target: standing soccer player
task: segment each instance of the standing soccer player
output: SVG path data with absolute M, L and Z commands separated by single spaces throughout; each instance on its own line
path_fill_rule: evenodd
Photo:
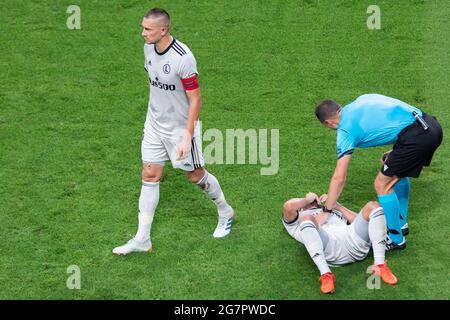
M 113 249 L 113 254 L 126 254 L 134 252 L 150 252 L 152 248 L 150 232 L 155 210 L 159 201 L 159 183 L 163 172 L 165 161 L 170 160 L 173 167 L 184 170 L 189 180 L 198 185 L 217 206 L 218 214 L 218 224 L 212 236 L 219 238 L 229 235 L 234 215 L 234 210 L 226 201 L 218 181 L 215 176 L 205 170 L 201 146 L 200 129 L 198 122 L 202 103 L 196 61 L 190 49 L 184 44 L 172 37 L 170 33 L 170 16 L 164 9 L 154 8 L 145 14 L 142 23 L 144 43 L 144 67 L 148 74 L 150 85 L 150 96 L 141 149 L 143 165 L 142 176 L 142 186 L 139 200 L 138 229 L 136 235 L 127 244 Z
M 419 177 L 423 166 L 429 166 L 435 151 L 442 142 L 443 134 L 441 126 L 435 117 L 426 114 L 417 108 L 396 99 L 377 94 L 367 94 L 359 97 L 353 102 L 342 108 L 338 103 L 332 100 L 323 100 L 316 107 L 315 113 L 320 122 L 327 127 L 337 130 L 337 153 L 338 159 L 334 173 L 329 186 L 328 197 L 326 203 L 326 211 L 331 212 L 335 205 L 344 187 L 348 168 L 351 156 L 355 148 L 363 148 L 394 144 L 392 151 L 382 160 L 383 164 L 374 182 L 379 202 L 384 210 L 388 229 L 387 250 L 406 248 L 404 236 L 408 227 L 407 220 L 408 203 L 410 186 L 408 177 Z

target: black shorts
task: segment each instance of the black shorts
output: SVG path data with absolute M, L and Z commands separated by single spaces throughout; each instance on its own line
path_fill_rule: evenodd
M 441 143 L 443 138 L 443 134 L 441 126 L 435 117 L 423 113 L 423 118 L 429 126 L 428 130 L 424 130 L 422 126 L 416 121 L 412 124 L 401 131 L 393 147 L 380 171 L 387 176 L 396 176 L 400 178 L 405 177 L 419 177 L 423 166 L 429 166 L 431 162 L 434 153 Z

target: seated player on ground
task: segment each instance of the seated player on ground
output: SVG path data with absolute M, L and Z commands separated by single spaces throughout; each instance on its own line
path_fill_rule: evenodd
M 326 201 L 327 195 L 323 195 L 319 198 L 316 194 L 310 192 L 303 198 L 296 198 L 288 200 L 284 205 L 283 224 L 290 235 L 305 246 L 313 261 L 320 271 L 321 291 L 325 293 L 333 293 L 335 278 L 329 267 L 364 260 L 367 256 L 372 245 L 374 256 L 374 263 L 372 267 L 372 273 L 380 276 L 385 283 L 396 284 L 398 280 L 388 267 L 385 258 L 386 221 L 382 207 L 375 201 L 368 202 L 358 214 L 346 208 L 338 203 L 331 213 L 325 212 L 320 204 Z

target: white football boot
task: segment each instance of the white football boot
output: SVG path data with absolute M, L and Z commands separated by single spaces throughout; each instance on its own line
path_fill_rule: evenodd
M 213 237 L 217 238 L 221 238 L 226 236 L 231 232 L 231 228 L 233 220 L 235 217 L 234 211 L 232 211 L 231 214 L 222 216 L 220 214 L 218 218 L 218 223 L 216 228 L 213 234 Z
M 112 250 L 112 253 L 116 255 L 124 255 L 135 252 L 151 252 L 152 250 L 152 245 L 150 239 L 146 241 L 139 241 L 134 238 L 133 238 L 127 242 L 127 244 L 117 247 Z

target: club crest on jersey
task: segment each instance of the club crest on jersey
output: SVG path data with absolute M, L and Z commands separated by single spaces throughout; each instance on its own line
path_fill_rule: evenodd
M 169 74 L 171 70 L 170 66 L 169 64 L 165 64 L 163 67 L 163 71 L 165 74 Z

